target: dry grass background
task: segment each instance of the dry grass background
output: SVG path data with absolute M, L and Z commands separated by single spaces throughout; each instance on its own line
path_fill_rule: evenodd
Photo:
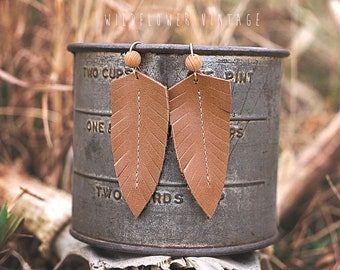
M 280 144 L 281 152 L 280 175 L 302 149 L 312 142 L 316 135 L 340 108 L 340 83 L 339 79 L 340 61 L 340 2 L 336 0 L 320 1 L 277 1 L 243 0 L 239 1 L 221 0 L 148 1 L 144 0 L 69 0 L 0 0 L 0 163 L 17 167 L 49 184 L 68 190 L 71 186 L 72 146 L 72 78 L 73 56 L 66 49 L 67 44 L 75 42 L 121 42 L 128 43 L 138 40 L 148 43 L 185 43 L 223 45 L 282 47 L 291 50 L 291 57 L 284 61 L 281 134 Z M 276 245 L 270 253 L 275 269 L 340 269 L 340 214 L 339 199 L 335 191 L 340 190 L 339 169 L 332 178 L 333 190 L 327 182 L 316 194 L 312 194 L 306 210 L 293 230 Z M 173 17 L 172 25 L 157 25 L 158 14 L 165 21 L 165 15 Z M 143 15 L 142 25 L 131 20 L 131 14 Z M 224 14 L 222 26 L 218 21 L 209 22 L 210 18 L 218 18 L 218 14 Z M 251 25 L 247 26 L 246 15 L 251 14 Z M 237 25 L 235 15 L 240 15 L 242 25 Z M 207 24 L 202 25 L 202 14 L 206 16 Z M 259 12 L 259 21 L 256 27 L 255 14 Z M 111 26 L 106 25 L 105 19 L 111 18 Z M 190 25 L 185 24 L 185 16 L 189 16 Z M 230 25 L 227 14 L 232 14 Z M 177 26 L 177 15 L 181 21 Z

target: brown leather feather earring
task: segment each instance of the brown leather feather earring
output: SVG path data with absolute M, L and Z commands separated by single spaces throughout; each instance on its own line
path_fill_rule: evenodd
M 221 197 L 226 178 L 229 153 L 230 125 L 231 99 L 230 82 L 228 81 L 199 73 L 202 63 L 201 57 L 193 52 L 192 44 L 190 44 L 191 54 L 185 59 L 185 66 L 194 73 L 169 89 L 170 123 L 172 127 L 172 132 L 176 153 L 180 168 L 196 201 L 210 219 L 213 216 Z
M 159 181 L 165 153 L 167 139 L 169 115 L 168 105 L 167 88 L 163 85 L 137 70 L 138 67 L 141 62 L 141 56 L 137 51 L 131 50 L 140 42 L 136 42 L 131 45 L 129 52 L 126 53 L 124 57 L 125 64 L 133 69 L 133 73 L 112 81 L 111 86 L 112 115 L 111 118 L 111 142 L 114 161 L 114 167 L 123 196 L 130 209 L 135 217 L 139 216 L 150 199 Z

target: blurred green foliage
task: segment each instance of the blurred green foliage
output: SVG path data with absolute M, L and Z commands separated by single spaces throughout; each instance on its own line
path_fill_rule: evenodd
M 7 204 L 3 204 L 0 210 L 0 249 L 4 248 L 8 241 L 12 240 L 16 235 L 20 229 L 24 221 L 24 219 L 15 215 L 8 211 L 8 209 Z

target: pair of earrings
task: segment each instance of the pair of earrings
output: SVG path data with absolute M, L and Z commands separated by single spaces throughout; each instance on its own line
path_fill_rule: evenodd
M 111 86 L 112 106 L 111 129 L 111 141 L 115 170 L 121 190 L 127 204 L 135 217 L 138 217 L 150 199 L 155 190 L 158 183 L 162 169 L 167 142 L 168 125 L 171 124 L 175 149 L 180 168 L 196 201 L 209 218 L 213 216 L 219 202 L 223 189 L 226 176 L 229 152 L 231 99 L 230 82 L 228 81 L 199 73 L 202 63 L 201 57 L 193 52 L 192 44 L 190 44 L 191 54 L 185 59 L 185 64 L 192 74 L 169 89 L 165 86 L 139 71 L 138 67 L 141 61 L 141 55 L 132 48 L 140 42 L 134 42 L 124 57 L 125 64 L 133 69 L 133 73 L 112 81 Z

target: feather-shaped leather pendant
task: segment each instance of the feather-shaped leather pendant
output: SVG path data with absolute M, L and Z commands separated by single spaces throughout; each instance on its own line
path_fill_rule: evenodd
M 209 218 L 213 216 L 221 197 L 226 177 L 229 152 L 230 124 L 231 101 L 230 82 L 225 80 L 197 73 L 190 76 L 169 89 L 170 121 L 172 128 L 174 143 L 179 164 L 181 170 L 195 199 Z
M 135 71 L 135 73 L 126 76 L 112 81 L 111 86 L 112 106 L 111 129 L 111 140 L 114 163 L 115 170 L 122 193 L 125 200 L 135 217 L 138 217 L 146 205 L 149 201 L 157 186 L 162 168 L 166 147 L 169 117 L 167 91 L 166 87 L 142 73 Z

